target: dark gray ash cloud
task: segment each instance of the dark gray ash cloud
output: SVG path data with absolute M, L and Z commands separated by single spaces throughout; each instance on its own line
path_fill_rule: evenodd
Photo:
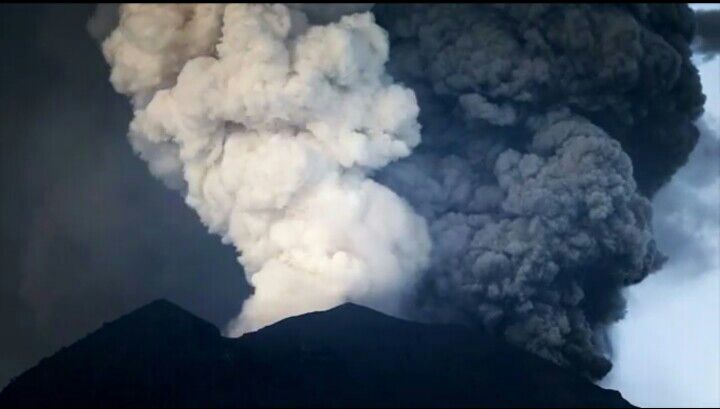
M 434 244 L 433 261 L 413 306 L 421 317 L 463 321 L 483 327 L 554 362 L 576 368 L 592 377 L 601 377 L 611 368 L 604 333 L 608 325 L 624 316 L 623 287 L 640 281 L 665 261 L 652 237 L 650 198 L 687 159 L 699 136 L 693 121 L 702 113 L 704 100 L 698 74 L 690 59 L 694 25 L 692 11 L 685 5 L 492 5 L 376 6 L 374 11 L 391 36 L 390 73 L 415 88 L 420 104 L 424 138 L 418 153 L 382 171 L 378 178 L 409 200 L 429 222 Z

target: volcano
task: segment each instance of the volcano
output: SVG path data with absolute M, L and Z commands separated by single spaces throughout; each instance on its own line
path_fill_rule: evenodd
M 339 407 L 382 406 L 405 407 L 523 406 L 562 407 L 632 407 L 618 392 L 598 387 L 581 376 L 484 334 L 461 326 L 417 323 L 394 318 L 358 305 L 347 304 L 325 311 L 293 317 L 235 339 L 223 337 L 216 327 L 167 301 L 157 300 L 113 321 L 48 358 L 15 379 L 0 393 L 0 406 L 43 407 L 229 407 Z

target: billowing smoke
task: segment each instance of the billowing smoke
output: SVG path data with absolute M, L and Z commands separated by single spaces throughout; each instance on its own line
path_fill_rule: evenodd
M 103 51 L 112 68 L 111 80 L 116 89 L 131 96 L 136 112 L 130 127 L 130 139 L 137 152 L 147 161 L 153 174 L 181 191 L 209 229 L 237 248 L 249 283 L 256 289 L 229 330 L 235 336 L 292 315 L 330 307 L 351 299 L 397 314 L 400 301 L 427 262 L 430 244 L 424 221 L 392 191 L 366 177 L 367 172 L 408 154 L 420 141 L 417 104 L 413 92 L 396 84 L 383 72 L 389 49 L 387 36 L 369 13 L 355 13 L 325 25 L 316 25 L 300 6 L 244 5 L 125 5 L 120 10 L 120 25 L 103 44 Z M 332 20 L 326 13 L 317 13 L 322 20 Z
M 596 123 L 621 143 L 633 161 L 635 178 L 642 193 L 650 196 L 683 164 L 696 142 L 698 133 L 691 121 L 700 114 L 704 100 L 697 71 L 689 59 L 694 26 L 692 12 L 686 5 L 534 5 L 455 5 L 404 7 L 376 6 L 376 13 L 391 34 L 394 55 L 391 61 L 396 77 L 405 81 L 420 81 L 432 96 L 441 99 L 446 111 L 458 105 L 467 120 L 481 124 L 522 126 L 529 116 L 540 115 L 557 106 L 566 107 Z
M 660 265 L 662 257 L 656 250 L 650 229 L 650 204 L 637 191 L 630 160 L 618 143 L 599 128 L 578 117 L 567 117 L 539 128 L 524 151 L 506 148 L 501 139 L 490 137 L 464 141 L 465 148 L 449 154 L 422 153 L 387 170 L 382 180 L 417 206 L 428 221 L 435 246 L 432 265 L 418 300 L 422 315 L 440 314 L 437 318 L 475 323 L 505 336 L 509 340 L 560 364 L 571 364 L 597 375 L 609 370 L 609 362 L 599 353 L 597 328 L 621 318 L 624 305 L 619 290 L 623 286 L 640 280 Z
M 652 239 L 650 203 L 646 197 L 656 191 L 686 159 L 696 142 L 698 132 L 692 122 L 702 111 L 703 98 L 696 69 L 689 61 L 693 27 L 692 12 L 685 6 L 537 5 L 494 5 L 376 6 L 374 11 L 392 38 L 391 74 L 415 88 L 420 104 L 423 141 L 418 153 L 383 170 L 378 178 L 408 200 L 427 219 L 434 245 L 431 265 L 417 294 L 415 309 L 418 316 L 462 321 L 482 326 L 514 343 L 562 365 L 572 366 L 593 377 L 600 377 L 610 369 L 603 329 L 625 314 L 621 288 L 641 280 L 664 262 Z
M 382 5 L 321 5 L 288 5 L 124 5 L 119 11 L 119 26 L 103 41 L 103 51 L 112 68 L 111 81 L 118 91 L 130 96 L 136 113 L 130 127 L 130 142 L 155 175 L 182 192 L 212 233 L 237 247 L 249 283 L 256 289 L 228 331 L 235 336 L 291 315 L 326 308 L 348 300 L 423 320 L 457 321 L 479 326 L 559 364 L 573 367 L 595 378 L 610 370 L 604 329 L 625 314 L 621 288 L 640 281 L 665 261 L 653 242 L 649 198 L 686 161 L 697 140 L 696 120 L 704 102 L 697 72 L 689 59 L 695 24 L 689 7 L 677 5 Z M 109 8 L 89 27 L 97 38 L 108 32 L 102 22 L 115 18 Z

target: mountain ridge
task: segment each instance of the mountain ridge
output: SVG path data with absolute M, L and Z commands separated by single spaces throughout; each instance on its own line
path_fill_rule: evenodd
M 321 407 L 344 406 L 418 406 L 429 407 L 500 406 L 630 407 L 618 392 L 603 389 L 564 369 L 480 333 L 458 325 L 417 323 L 398 319 L 359 305 L 349 304 L 285 319 L 262 329 L 235 339 L 222 337 L 218 328 L 166 300 L 156 300 L 118 318 L 44 360 L 12 381 L 0 394 L 0 406 L 195 407 L 260 406 Z

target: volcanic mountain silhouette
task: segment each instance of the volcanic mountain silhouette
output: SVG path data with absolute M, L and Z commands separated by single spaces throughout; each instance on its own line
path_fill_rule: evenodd
M 579 375 L 485 335 L 460 326 L 415 323 L 394 318 L 361 306 L 346 304 L 329 310 L 293 317 L 236 339 L 223 338 L 217 328 L 169 302 L 159 299 L 110 323 L 46 359 L 11 382 L 0 395 L 0 406 L 111 407 L 279 406 L 306 407 L 415 406 L 426 407 L 487 406 L 631 407 L 618 392 L 600 388 Z

